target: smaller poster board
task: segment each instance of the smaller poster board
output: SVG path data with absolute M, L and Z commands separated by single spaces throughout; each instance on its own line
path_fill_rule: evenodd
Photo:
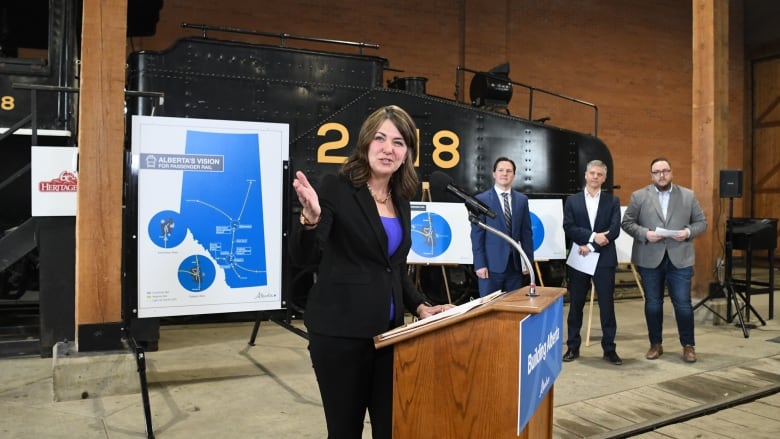
M 78 161 L 78 147 L 34 146 L 31 149 L 31 216 L 37 217 L 42 216 L 75 216 L 77 203 L 78 173 L 77 169 Z
M 464 204 L 439 202 L 411 202 L 411 224 L 412 246 L 407 258 L 407 263 L 424 264 L 472 264 L 473 260 L 470 237 L 471 225 L 468 219 L 468 213 Z
M 620 233 L 617 239 L 615 244 L 617 253 L 618 263 L 623 264 L 631 262 L 631 257 L 633 242 L 633 237 L 623 230 L 621 229 Z M 621 206 L 621 221 L 625 213 L 626 206 Z

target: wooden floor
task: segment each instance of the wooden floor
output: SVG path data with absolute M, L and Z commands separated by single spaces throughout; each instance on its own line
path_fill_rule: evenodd
M 691 375 L 556 407 L 554 419 L 553 437 L 560 439 L 581 438 L 622 438 L 627 437 L 660 438 L 777 438 L 780 434 L 780 356 L 757 360 L 748 366 L 742 366 Z
M 732 322 L 720 321 L 705 306 L 695 310 L 697 363 L 683 362 L 670 302 L 665 301 L 664 356 L 654 361 L 644 359 L 648 344 L 641 294 L 629 294 L 615 303 L 618 326 L 616 344 L 624 365 L 615 366 L 602 359 L 598 305 L 594 306 L 591 343 L 582 346 L 580 359 L 563 364 L 554 385 L 553 438 L 560 439 L 641 437 L 656 439 L 723 438 L 746 439 L 780 438 L 780 303 L 774 303 L 774 319 L 769 319 L 768 295 L 756 295 L 752 301 L 767 325 L 760 325 L 753 315 L 749 338 Z M 247 346 L 253 323 L 233 323 L 162 326 L 159 349 L 146 355 L 153 428 L 164 439 L 223 438 L 324 438 L 325 421 L 305 339 L 284 327 L 264 322 L 255 344 Z M 25 357 L 0 360 L 0 438 L 55 438 L 66 437 L 116 439 L 144 437 L 144 413 L 140 394 L 97 396 L 71 401 L 53 401 L 52 359 Z M 365 424 L 363 438 L 371 438 L 370 423 Z M 631 272 L 623 272 L 625 283 L 633 282 Z M 725 306 L 717 297 L 707 304 Z M 302 321 L 296 320 L 292 325 L 302 330 Z M 755 277 L 766 280 L 766 269 Z
M 641 299 L 616 302 L 619 325 L 617 344 L 624 365 L 618 367 L 604 361 L 598 341 L 598 323 L 594 324 L 594 344 L 582 347 L 580 359 L 565 364 L 554 385 L 553 438 L 615 438 L 630 437 L 663 438 L 777 438 L 780 431 L 780 393 L 770 394 L 780 383 L 780 321 L 776 318 L 750 332 L 750 338 L 743 338 L 740 330 L 732 325 L 713 325 L 704 308 L 697 311 L 697 361 L 694 365 L 682 362 L 670 309 L 667 315 L 666 351 L 660 359 L 652 361 L 643 358 L 647 348 Z M 177 325 L 161 327 L 160 350 L 146 354 L 153 429 L 161 439 L 233 438 L 312 439 L 326 437 L 325 421 L 305 338 L 278 325 L 263 323 L 255 345 L 248 346 L 252 322 L 198 325 Z M 89 398 L 70 401 L 53 401 L 52 359 L 24 357 L 0 360 L 0 438 L 62 438 L 129 439 L 146 437 L 141 394 L 109 395 L 89 394 Z M 745 405 L 733 405 L 756 395 L 762 397 Z M 362 438 L 371 438 L 370 424 L 366 422 Z M 756 305 L 759 311 L 766 312 L 766 297 Z M 292 323 L 302 329 L 300 320 Z
M 780 328 L 777 321 L 778 303 L 768 306 L 768 295 L 754 296 L 757 310 L 767 323 L 763 327 L 753 314 L 748 322 L 749 338 L 743 338 L 736 319 L 727 323 L 713 316 L 708 320 L 700 319 L 709 312 L 703 307 L 696 311 L 697 352 L 700 357 L 697 368 L 734 354 L 748 346 L 764 349 L 770 355 L 722 367 L 717 366 L 687 374 L 675 368 L 675 361 L 682 365 L 674 346 L 674 319 L 671 313 L 665 319 L 666 342 L 673 346 L 662 358 L 653 362 L 647 361 L 635 348 L 624 356 L 624 367 L 611 371 L 599 366 L 598 337 L 590 348 L 590 364 L 566 363 L 559 381 L 567 380 L 567 372 L 577 376 L 577 387 L 587 387 L 586 394 L 602 387 L 612 390 L 596 397 L 568 398 L 565 403 L 555 403 L 553 435 L 554 439 L 607 438 L 740 438 L 759 439 L 780 438 L 780 356 L 777 348 L 780 341 Z M 638 322 L 643 316 L 637 308 L 629 314 L 624 306 L 618 308 L 618 352 L 633 348 L 637 340 L 646 343 Z M 769 271 L 761 263 L 754 263 L 753 281 L 764 282 L 769 281 Z M 736 264 L 734 278 L 744 277 L 744 265 Z M 625 271 L 623 281 L 627 284 L 631 283 L 630 273 Z M 774 282 L 777 289 L 780 277 L 775 270 Z M 598 319 L 594 318 L 593 329 L 598 330 Z M 775 319 L 770 319 L 771 310 L 775 311 Z M 628 384 L 627 380 L 633 380 L 635 385 Z M 566 389 L 574 389 L 566 382 Z M 716 299 L 707 305 L 716 305 Z
M 710 415 L 671 425 L 633 437 L 642 438 L 753 438 L 757 439 L 770 438 L 777 438 L 780 433 L 780 394 L 776 393 L 770 396 L 760 399 L 755 402 L 719 411 Z
M 700 373 L 570 404 L 556 407 L 554 418 L 554 437 L 559 439 L 582 438 L 619 438 L 630 437 L 653 438 L 777 438 L 780 432 L 780 357 L 759 359 L 751 365 Z

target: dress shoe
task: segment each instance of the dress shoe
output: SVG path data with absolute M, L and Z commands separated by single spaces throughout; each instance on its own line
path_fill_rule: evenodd
M 662 344 L 653 344 L 649 350 L 646 355 L 647 360 L 654 360 L 659 358 L 663 353 L 663 349 Z
M 615 351 L 608 351 L 610 352 L 605 352 L 603 356 L 604 360 L 605 360 L 615 365 L 622 365 L 622 361 L 621 359 Z
M 697 361 L 694 347 L 691 345 L 685 345 L 683 351 L 683 360 L 688 363 L 693 363 Z
M 579 350 L 577 349 L 570 349 L 572 348 L 568 349 L 567 350 L 563 356 L 562 360 L 565 362 L 570 362 L 574 360 L 579 357 Z

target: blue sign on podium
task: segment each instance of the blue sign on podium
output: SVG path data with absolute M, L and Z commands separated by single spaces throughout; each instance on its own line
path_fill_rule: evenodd
M 519 396 L 517 434 L 519 435 L 549 391 L 560 372 L 562 367 L 563 307 L 563 297 L 560 297 L 556 302 L 539 314 L 532 314 L 523 319 L 519 324 L 520 355 L 519 364 Z

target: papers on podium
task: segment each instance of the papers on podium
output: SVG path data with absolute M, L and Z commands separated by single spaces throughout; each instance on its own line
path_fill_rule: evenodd
M 421 327 L 431 324 L 435 322 L 445 320 L 463 314 L 472 309 L 489 303 L 506 294 L 504 291 L 498 290 L 486 296 L 473 300 L 439 313 L 427 318 L 418 320 L 390 330 L 376 336 L 374 341 L 384 341 L 407 333 Z
M 579 254 L 579 245 L 573 242 L 566 264 L 577 270 L 592 276 L 595 271 L 600 254 L 597 252 L 590 252 L 584 256 Z

